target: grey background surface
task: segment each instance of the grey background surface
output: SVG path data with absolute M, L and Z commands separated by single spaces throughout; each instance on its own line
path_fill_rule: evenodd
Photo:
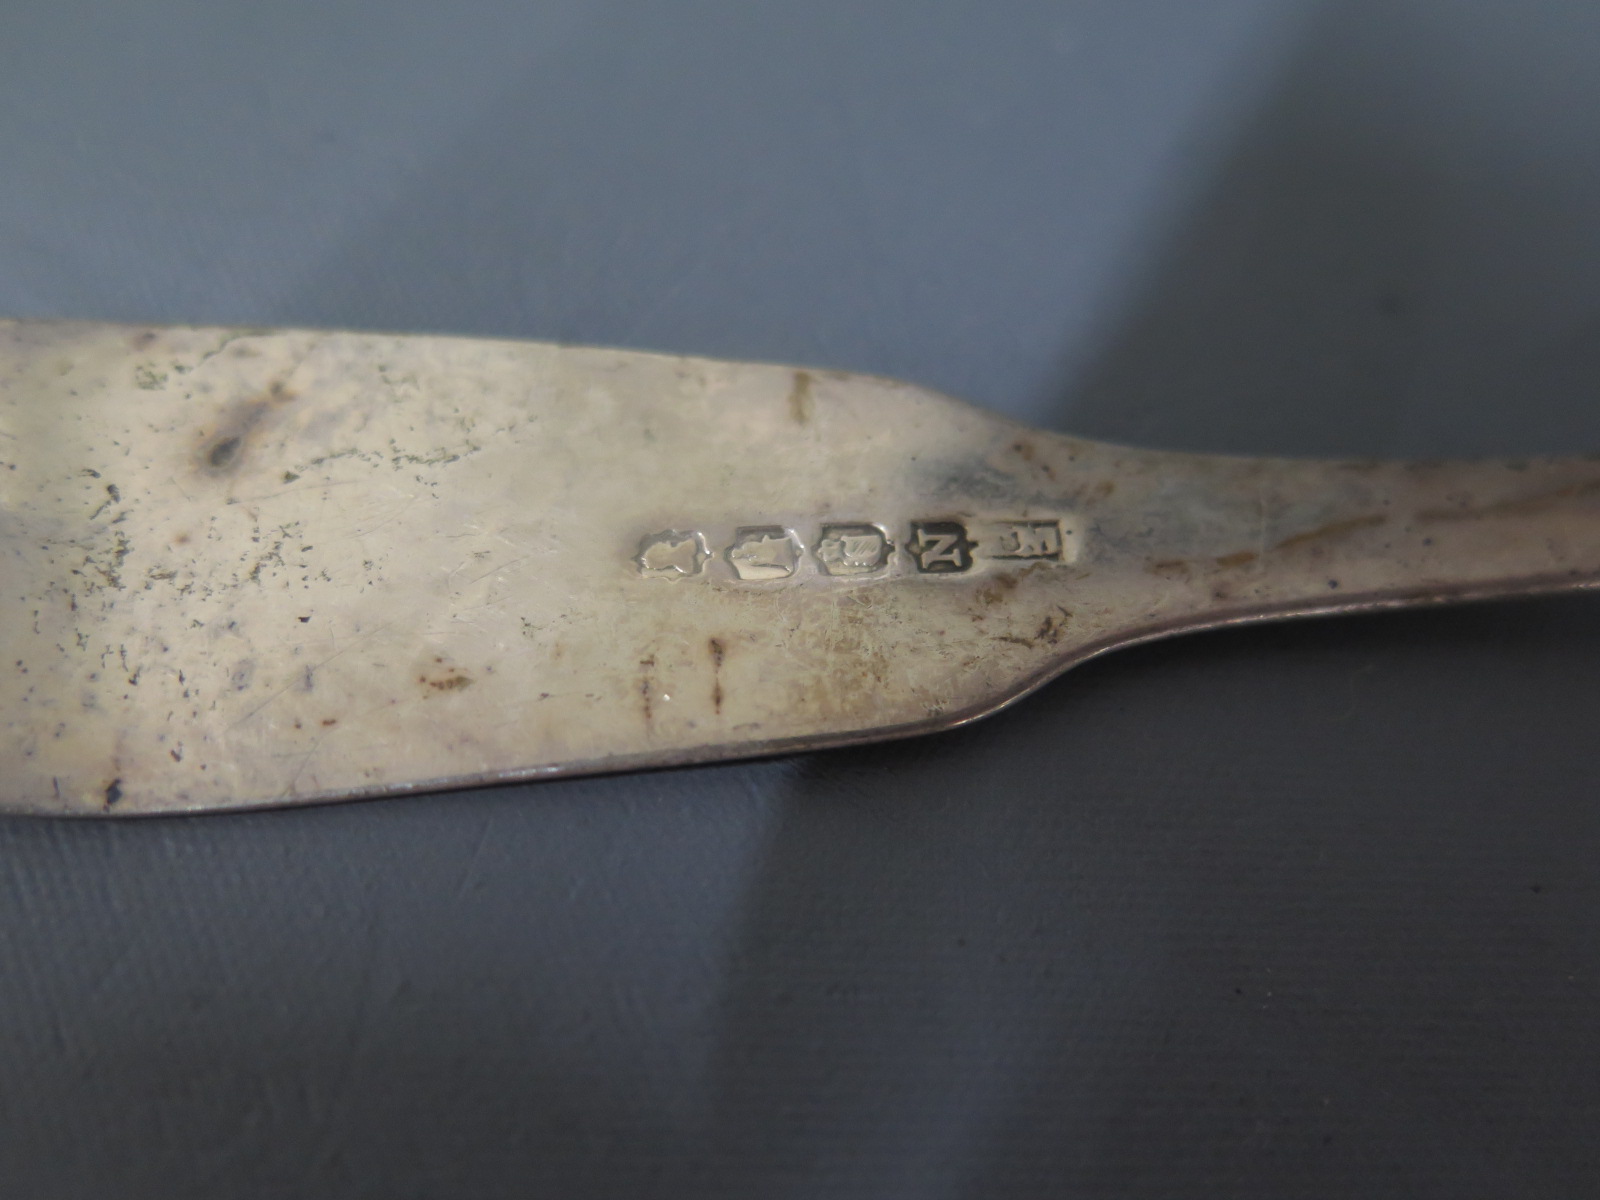
M 0 820 L 0 1194 L 38 1200 L 85 1196 L 1498 1196 L 1591 1194 L 1600 1175 L 1600 812 L 1595 781 L 1600 601 L 1565 599 L 1214 634 L 1126 652 L 1083 668 L 987 724 L 925 741 L 769 762 L 258 815 L 116 824 Z M 1600 450 L 1600 6 L 1585 0 L 1013 0 L 754 3 L 719 0 L 190 2 L 0 4 L 0 310 L 9 315 L 333 326 L 524 336 L 861 369 L 908 378 L 1055 429 L 1173 447 L 1313 454 L 1501 454 Z

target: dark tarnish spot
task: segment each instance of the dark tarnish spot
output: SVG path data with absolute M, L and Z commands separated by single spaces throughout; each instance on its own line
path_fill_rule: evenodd
M 1071 611 L 1058 605 L 1057 614 L 1047 615 L 1034 635 L 1035 641 L 1054 646 L 1058 644 L 1071 620 Z
M 199 453 L 199 466 L 205 474 L 216 476 L 225 475 L 235 471 L 245 456 L 251 435 L 264 424 L 275 410 L 296 398 L 280 380 L 271 384 L 265 392 L 229 406 L 218 428 L 203 439 Z
M 137 350 L 144 350 L 154 343 L 159 336 L 155 330 L 143 330 L 133 335 L 130 339 L 130 345 Z
M 790 416 L 795 423 L 803 426 L 809 423 L 812 413 L 812 376 L 809 371 L 799 370 L 794 373 L 793 382 L 788 398 Z
M 1009 597 L 1023 580 L 1032 574 L 1045 568 L 1045 563 L 1035 563 L 1020 571 L 1003 571 L 974 592 L 974 597 L 985 608 L 991 608 Z M 973 621 L 981 621 L 982 615 L 973 613 Z
M 1059 644 L 1072 618 L 1071 611 L 1058 604 L 1056 614 L 1048 614 L 1030 637 L 1022 637 L 1014 635 L 995 635 L 993 640 L 1034 649 L 1044 646 L 1054 647 Z
M 218 470 L 224 469 L 233 461 L 242 443 L 242 436 L 232 434 L 213 443 L 206 456 L 207 463 L 212 468 Z
M 644 720 L 648 725 L 653 719 L 653 684 L 652 673 L 656 664 L 655 658 L 651 656 L 640 660 L 641 673 L 640 690 Z
M 110 547 L 110 563 L 98 560 L 92 556 L 86 558 L 86 565 L 91 566 L 101 577 L 107 587 L 122 589 L 121 571 L 125 560 L 131 552 L 131 544 L 126 535 L 119 531 L 114 534 Z
M 1055 480 L 1055 472 L 1048 462 L 1040 460 L 1036 446 L 1031 440 L 1023 439 L 1014 443 L 1012 449 L 1025 462 L 1038 469 L 1049 479 Z
M 1426 522 L 1446 522 L 1485 518 L 1530 516 L 1558 507 L 1564 503 L 1600 494 L 1600 480 L 1592 480 L 1541 493 L 1480 506 L 1466 506 L 1459 508 L 1425 510 L 1418 513 L 1418 520 Z
M 474 679 L 457 667 L 447 664 L 442 656 L 436 656 L 433 660 L 435 666 L 419 676 L 417 681 L 427 689 L 425 695 L 458 691 L 472 685 Z
M 976 595 L 979 602 L 987 607 L 998 604 L 1015 590 L 1020 580 L 1020 574 L 1016 572 L 1006 572 L 995 576 L 989 583 L 978 589 Z
M 1369 515 L 1333 522 L 1282 540 L 1273 549 L 1282 551 L 1296 549 L 1310 544 L 1339 538 L 1384 524 L 1388 518 L 1380 514 Z
M 1010 596 L 1022 581 L 1043 567 L 1044 563 L 1036 563 L 1020 571 L 1003 572 L 993 576 L 989 582 L 977 589 L 975 596 L 979 603 L 987 607 L 996 605 Z
M 715 712 L 720 715 L 724 699 L 724 692 L 720 676 L 720 672 L 725 656 L 725 646 L 719 638 L 711 638 L 708 642 L 708 648 L 713 662 L 714 678 L 712 697 Z
M 1256 551 L 1241 551 L 1220 557 L 1215 560 L 1218 567 L 1231 568 L 1245 565 L 1257 560 L 1259 556 Z
M 106 484 L 107 500 L 101 503 L 89 516 L 89 520 L 95 520 L 108 510 L 121 503 L 120 491 L 116 484 Z
M 115 806 L 123 797 L 122 780 L 118 778 L 113 780 L 105 789 L 105 807 L 109 809 Z

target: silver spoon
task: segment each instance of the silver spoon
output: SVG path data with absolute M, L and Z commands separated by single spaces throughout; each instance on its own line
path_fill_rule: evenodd
M 1426 463 L 1229 458 L 1122 448 L 1034 430 L 901 382 L 825 371 L 460 337 L 0 322 L 0 811 L 115 815 L 260 807 L 783 753 L 933 732 L 991 714 L 1084 659 L 1127 644 L 1224 624 L 1577 588 L 1600 581 L 1600 458 Z

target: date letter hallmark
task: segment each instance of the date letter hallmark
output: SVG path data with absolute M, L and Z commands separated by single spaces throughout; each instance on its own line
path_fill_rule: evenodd
M 746 525 L 735 528 L 727 544 L 717 537 L 715 553 L 705 531 L 669 529 L 642 537 L 633 562 L 642 577 L 677 580 L 698 577 L 753 584 L 814 579 L 867 582 L 892 577 L 956 578 L 1017 562 L 1069 564 L 1077 560 L 1078 536 L 1074 527 L 1061 519 L 961 517 L 909 521 L 906 540 L 897 543 L 884 523 L 825 523 L 817 525 L 814 544 L 787 525 Z
M 911 523 L 912 534 L 908 547 L 919 572 L 929 574 L 962 573 L 971 569 L 973 543 L 969 540 L 966 527 L 962 523 L 954 521 L 921 521 Z

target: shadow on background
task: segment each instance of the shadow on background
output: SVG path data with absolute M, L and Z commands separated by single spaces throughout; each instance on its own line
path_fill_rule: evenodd
M 792 1176 L 854 1194 L 1033 1194 L 1048 1187 L 1094 1194 L 1350 1195 L 1383 1178 L 1410 1195 L 1513 1194 L 1542 1182 L 1560 1190 L 1600 1166 L 1589 1128 L 1600 1094 L 1595 1078 L 1599 887 L 1591 867 L 1600 839 L 1588 750 L 1596 714 L 1586 674 L 1571 668 L 1600 654 L 1593 601 L 1571 598 L 1227 631 L 1124 651 L 1087 665 L 997 719 L 933 739 L 809 758 L 745 909 L 745 944 L 730 966 L 714 1138 L 733 1177 L 751 1183 Z
M 1600 375 L 1600 165 L 1589 115 L 1600 107 L 1600 76 L 1589 68 L 1600 48 L 1600 11 L 1574 4 L 1514 9 L 1480 0 L 1445 5 L 1345 0 L 1325 6 L 1298 57 L 1287 63 L 1278 92 L 1249 120 L 1141 283 L 1122 322 L 1087 368 L 1064 381 L 1064 426 L 1089 437 L 1194 450 L 1334 456 L 1485 456 L 1600 449 L 1594 398 Z

